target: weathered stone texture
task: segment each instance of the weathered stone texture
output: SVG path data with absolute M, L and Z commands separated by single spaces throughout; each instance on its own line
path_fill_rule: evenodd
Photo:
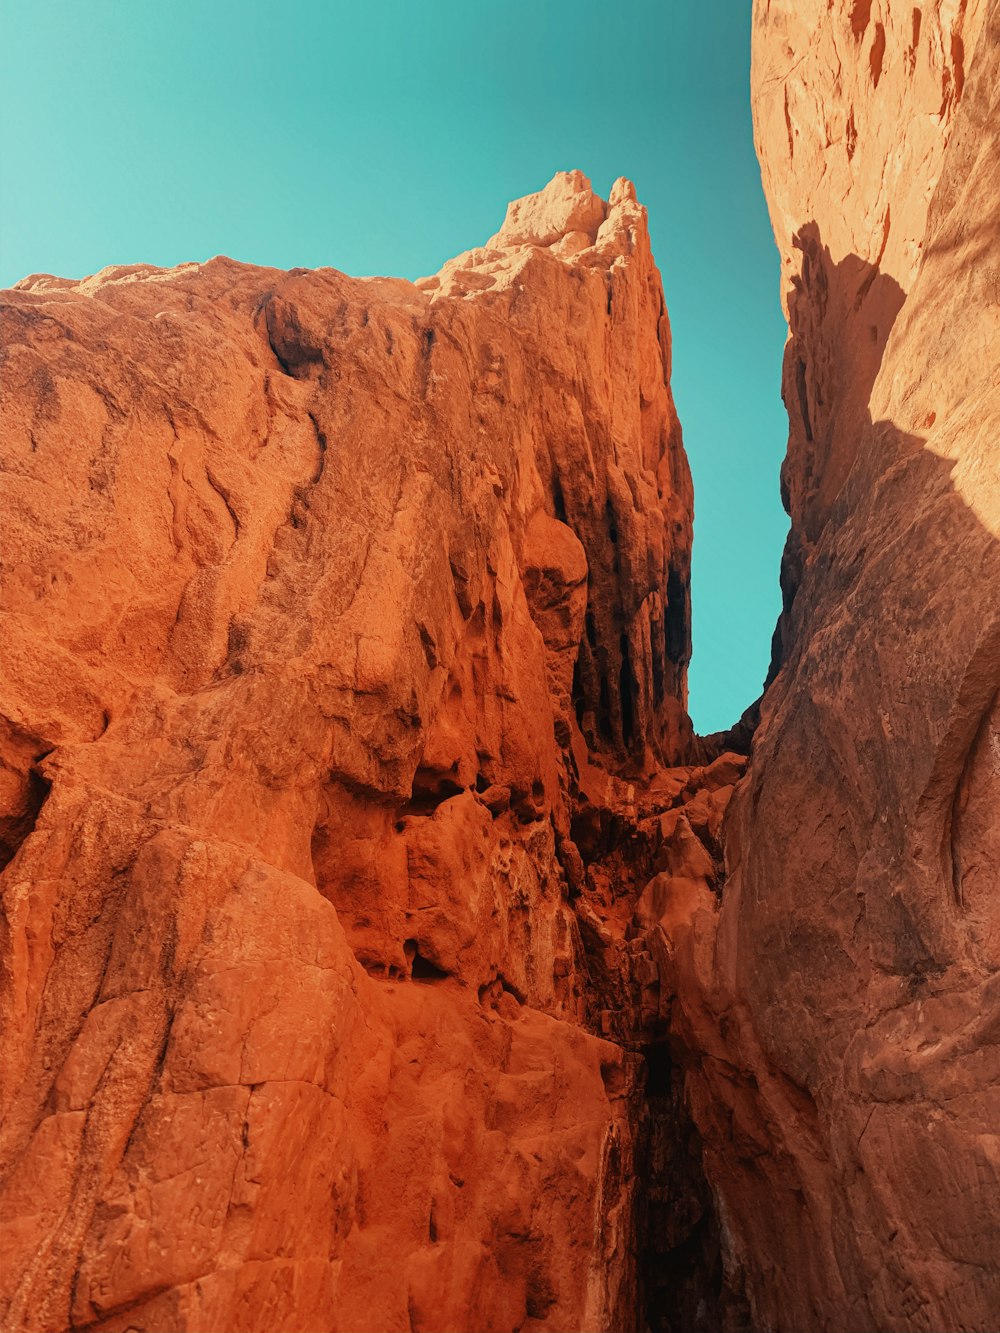
M 759 0 L 755 7 L 753 94 L 758 148 L 780 251 L 790 332 L 783 382 L 791 429 L 783 480 L 793 524 L 783 568 L 785 608 L 747 778 L 738 788 L 725 829 L 727 876 L 721 911 L 707 894 L 675 942 L 681 1037 L 694 1065 L 688 1086 L 730 1243 L 760 1327 L 784 1330 L 992 1330 L 1000 1310 L 1000 974 L 1000 710 L 1000 295 L 999 10 L 995 3 L 911 5 Z
M 584 866 L 569 833 L 580 767 L 596 756 L 612 771 L 648 773 L 684 745 L 692 491 L 669 386 L 670 334 L 643 211 L 625 180 L 603 202 L 577 172 L 513 207 L 499 235 L 421 283 L 256 269 L 221 259 L 171 270 L 115 268 L 79 283 L 35 276 L 5 301 L 5 857 L 4 1328 L 15 1329 L 474 1329 L 630 1327 L 638 1056 L 586 1029 L 587 961 L 569 896 Z

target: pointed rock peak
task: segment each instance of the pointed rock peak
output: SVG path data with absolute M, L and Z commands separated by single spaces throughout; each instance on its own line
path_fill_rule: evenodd
M 578 170 L 567 172 L 558 172 L 544 189 L 509 203 L 502 229 L 488 242 L 490 247 L 525 245 L 549 246 L 571 233 L 584 233 L 591 244 L 596 238 L 597 232 L 607 215 L 609 205 L 593 191 L 590 180 Z
M 625 258 L 639 253 L 651 262 L 646 209 L 637 201 L 635 186 L 622 176 L 614 184 L 608 202 L 595 193 L 587 176 L 576 170 L 557 173 L 544 189 L 509 203 L 503 227 L 483 245 L 447 261 L 438 273 L 418 280 L 416 286 L 433 299 L 494 291 L 509 284 L 535 251 L 543 250 L 562 262 L 606 269 Z
M 612 187 L 609 197 L 609 206 L 613 208 L 625 202 L 637 202 L 636 188 L 633 182 L 624 177 L 619 177 Z

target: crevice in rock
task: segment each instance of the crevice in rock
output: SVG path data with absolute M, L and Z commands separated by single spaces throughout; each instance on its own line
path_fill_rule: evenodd
M 567 511 L 563 489 L 558 476 L 554 476 L 552 483 L 552 495 L 554 515 L 557 520 L 564 523 L 568 522 Z
M 796 388 L 798 403 L 806 441 L 812 443 L 813 437 L 809 407 L 806 374 L 806 362 L 800 357 L 796 364 Z
M 964 69 L 964 62 L 965 56 L 963 39 L 959 33 L 954 32 L 951 37 L 951 54 L 954 71 L 954 99 L 956 103 L 962 98 L 965 80 Z
M 326 436 L 314 414 L 310 412 L 309 417 L 315 433 L 318 452 L 317 463 L 313 474 L 310 479 L 310 485 L 315 486 L 321 481 L 325 469 L 328 444 Z
M 856 40 L 860 40 L 868 26 L 870 19 L 872 4 L 872 0 L 854 0 L 851 11 L 850 20 L 852 34 Z
M 0 722 L 0 775 L 3 779 L 5 798 L 0 808 L 0 873 L 11 862 L 27 838 L 35 829 L 39 815 L 51 790 L 51 781 L 42 774 L 40 764 L 53 750 L 37 736 L 27 732 L 3 718 Z
M 622 740 L 626 749 L 630 748 L 634 734 L 635 712 L 634 694 L 635 684 L 631 663 L 628 637 L 622 633 L 620 640 L 621 665 L 620 672 L 620 697 Z
M 265 335 L 269 346 L 283 374 L 294 379 L 316 379 L 324 363 L 322 348 L 314 342 L 302 325 L 296 307 L 273 292 L 262 303 Z
M 615 514 L 610 498 L 606 503 L 606 516 L 609 540 L 612 545 L 617 545 L 619 536 L 617 522 Z
M 19 808 L 11 813 L 0 817 L 0 872 L 4 869 L 14 857 L 27 837 L 33 832 L 40 812 L 51 789 L 51 782 L 44 777 L 34 764 L 27 775 Z
M 674 951 L 664 913 L 696 880 L 718 897 L 725 891 L 720 829 L 728 798 L 746 765 L 725 743 L 729 735 L 699 739 L 710 754 L 703 762 L 664 769 L 645 781 L 609 788 L 610 800 L 590 799 L 579 791 L 571 809 L 570 830 L 577 888 L 570 898 L 577 925 L 588 1028 L 620 1047 L 621 1059 L 601 1071 L 609 1099 L 626 1098 L 632 1137 L 628 1170 L 631 1192 L 632 1309 L 635 1329 L 645 1333 L 753 1333 L 742 1276 L 726 1246 L 700 1138 L 689 1105 L 704 1053 L 693 1047 L 682 1016 L 696 999 L 675 989 L 691 981 L 669 961 Z
M 667 594 L 667 604 L 664 617 L 664 627 L 666 655 L 670 662 L 677 665 L 686 660 L 689 640 L 688 631 L 687 590 L 679 570 L 672 565 L 668 571 Z
M 914 7 L 912 11 L 911 22 L 912 29 L 911 38 L 911 48 L 915 55 L 919 45 L 922 20 L 922 10 L 918 7 Z
M 580 660 L 579 654 L 574 663 L 571 690 L 571 695 L 575 714 L 578 726 L 583 727 L 586 708 L 586 699 L 581 677 Z
M 751 1333 L 750 1310 L 738 1279 L 727 1277 L 723 1263 L 721 1231 L 712 1193 L 705 1175 L 701 1140 L 685 1104 L 682 1070 L 675 1064 L 666 1041 L 645 1046 L 645 1119 L 640 1144 L 639 1175 L 644 1185 L 638 1208 L 638 1277 L 640 1309 L 649 1333 Z
M 651 662 L 654 704 L 658 706 L 663 703 L 665 696 L 665 676 L 663 656 L 658 636 L 651 636 Z
M 609 742 L 613 740 L 613 732 L 611 714 L 610 691 L 606 672 L 602 671 L 600 676 L 599 689 L 598 727 L 602 739 Z
M 876 23 L 875 36 L 870 56 L 870 70 L 873 87 L 877 89 L 881 77 L 886 46 L 886 38 L 884 26 L 880 23 Z

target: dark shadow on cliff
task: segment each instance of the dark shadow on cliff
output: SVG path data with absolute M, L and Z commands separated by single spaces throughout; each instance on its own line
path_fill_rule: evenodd
M 809 222 L 794 236 L 793 244 L 802 253 L 801 272 L 794 277 L 787 301 L 790 337 L 785 350 L 781 393 L 789 418 L 789 443 L 780 478 L 782 503 L 792 521 L 779 573 L 783 609 L 774 633 L 771 664 L 764 689 L 774 680 L 791 647 L 792 608 L 802 580 L 804 561 L 831 519 L 872 424 L 867 407 L 881 366 L 888 338 L 907 296 L 897 282 L 874 265 L 853 254 L 836 263 L 821 239 L 818 224 Z
M 726 749 L 750 751 L 764 698 L 773 719 L 755 746 L 742 801 L 751 837 L 743 830 L 742 946 L 755 966 L 740 995 L 769 1064 L 814 1100 L 812 1135 L 824 1147 L 831 1214 L 780 1218 L 791 1162 L 777 1139 L 751 1162 L 742 1160 L 721 1104 L 717 1123 L 699 1123 L 708 1183 L 725 1191 L 727 1219 L 742 1243 L 760 1326 L 793 1331 L 836 1326 L 850 1300 L 852 1327 L 870 1330 L 906 1316 L 906 1293 L 926 1287 L 934 1262 L 949 1263 L 947 1244 L 936 1239 L 947 1200 L 915 1197 L 901 1176 L 887 1181 L 924 1239 L 884 1290 L 877 1290 L 895 1235 L 869 1227 L 877 1203 L 843 1176 L 846 1129 L 827 1106 L 819 1070 L 872 1018 L 847 1003 L 834 1019 L 823 1009 L 826 998 L 861 996 L 866 968 L 897 980 L 908 1003 L 923 1001 L 952 967 L 995 968 L 986 937 L 976 935 L 975 910 L 989 916 L 989 903 L 969 906 L 969 885 L 988 854 L 984 832 L 961 821 L 974 783 L 985 793 L 986 747 L 1000 682 L 1000 542 L 955 487 L 955 460 L 934 451 L 927 438 L 955 406 L 927 399 L 909 430 L 870 414 L 870 400 L 889 336 L 907 298 L 895 280 L 853 254 L 836 263 L 811 222 L 794 239 L 804 259 L 788 298 L 790 333 L 783 373 L 783 396 L 789 415 L 789 452 L 782 470 L 782 499 L 793 523 L 780 568 L 783 600 L 765 692 L 729 731 L 697 739 L 701 763 Z M 863 860 L 893 869 L 881 892 L 874 880 L 853 929 L 851 952 L 818 949 L 805 928 L 842 896 L 853 913 Z M 820 792 L 829 824 L 840 832 L 835 846 L 801 850 L 802 810 Z M 809 1291 L 782 1273 L 839 1273 L 846 1295 L 827 1287 L 823 1321 L 803 1315 Z M 928 271 L 926 258 L 913 292 L 949 319 L 946 273 Z M 689 1078 L 709 1080 L 717 1052 L 673 1048 L 672 1056 Z M 788 977 L 803 974 L 819 998 L 815 1015 L 795 1008 Z M 940 1093 L 931 1061 L 906 1095 L 933 1106 Z M 745 1106 L 754 1103 L 756 1083 L 734 1055 L 732 1070 Z M 914 394 L 922 392 L 921 371 L 896 358 Z M 649 1322 L 654 1333 L 673 1328 L 666 1313 Z M 987 1208 L 983 1196 L 967 1201 L 968 1216 Z M 789 1124 L 803 1113 L 789 1102 Z

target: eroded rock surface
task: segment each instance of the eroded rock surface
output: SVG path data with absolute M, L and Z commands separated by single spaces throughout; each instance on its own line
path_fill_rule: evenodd
M 586 773 L 649 776 L 684 747 L 692 490 L 669 386 L 670 332 L 643 211 L 625 180 L 603 202 L 579 173 L 560 174 L 544 192 L 513 205 L 499 234 L 423 283 L 256 269 L 221 259 L 171 270 L 113 268 L 80 283 L 35 276 L 5 297 L 4 859 L 4 1329 L 379 1330 L 632 1328 L 636 1320 L 635 1193 L 642 1055 L 600 1029 L 575 905 L 587 872 L 571 826 Z
M 721 907 L 701 888 L 687 920 L 670 927 L 677 998 L 672 1023 L 689 1062 L 688 1093 L 728 1236 L 760 1327 L 784 1330 L 993 1330 L 1000 1310 L 1000 857 L 1000 357 L 1000 151 L 1000 10 L 995 3 L 912 5 L 759 0 L 755 7 L 753 94 L 758 147 L 783 267 L 790 332 L 783 383 L 791 430 L 783 483 L 793 524 L 782 573 L 786 604 L 747 778 L 738 788 L 724 830 L 727 875 Z
M 198 1333 L 532 1330 L 638 1333 L 865 1333 L 995 1329 L 1000 1300 L 999 864 L 1000 860 L 1000 295 L 999 6 L 979 0 L 901 8 L 884 0 L 756 0 L 753 91 L 758 147 L 784 270 L 790 439 L 782 483 L 792 520 L 774 662 L 749 760 L 743 753 L 756 710 L 726 737 L 693 738 L 685 713 L 692 494 L 669 386 L 670 333 L 642 210 L 625 180 L 603 202 L 576 171 L 512 206 L 498 234 L 420 283 L 231 264 L 109 270 L 81 283 L 35 276 L 6 297 L 5 316 L 6 650 L 0 740 L 0 882 L 4 897 L 3 1328 Z

